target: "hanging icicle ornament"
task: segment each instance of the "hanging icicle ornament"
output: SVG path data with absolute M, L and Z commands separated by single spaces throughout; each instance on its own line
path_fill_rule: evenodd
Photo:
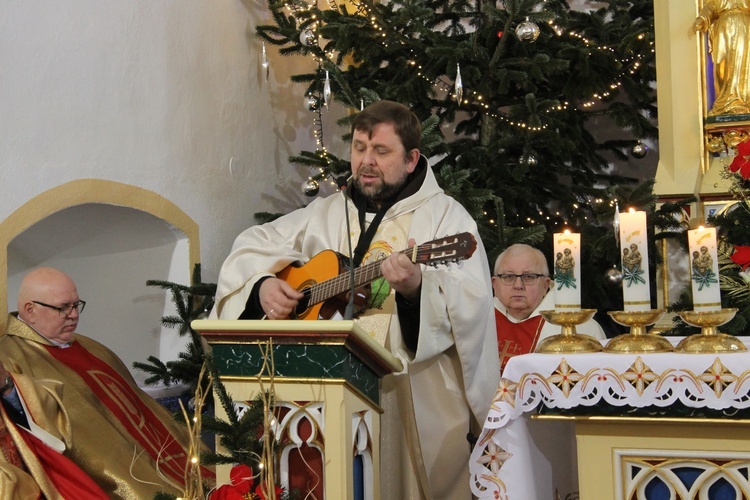
M 527 16 L 526 21 L 519 24 L 516 28 L 515 32 L 519 40 L 527 42 L 534 42 L 538 37 L 540 33 L 540 29 L 538 25 L 530 21 Z
M 269 75 L 270 64 L 267 55 L 265 43 L 264 41 L 262 44 L 262 50 L 261 65 L 264 70 L 264 74 L 266 82 L 268 81 Z
M 306 196 L 311 197 L 316 196 L 319 192 L 320 187 L 318 182 L 311 178 L 304 182 L 302 186 L 302 191 Z
M 638 159 L 642 159 L 648 154 L 649 148 L 639 140 L 631 149 L 631 154 L 634 158 Z
M 304 46 L 308 47 L 312 46 L 315 42 L 315 36 L 312 30 L 306 28 L 300 33 L 299 37 L 300 43 Z
M 364 99 L 361 98 L 360 101 L 360 110 L 361 112 L 364 108 Z
M 619 248 L 620 243 L 619 238 L 620 240 L 620 230 L 619 232 L 620 224 L 620 216 L 619 203 L 615 200 L 615 208 L 613 222 L 613 229 L 616 243 Z
M 329 73 L 326 69 L 326 75 L 324 83 L 323 94 L 323 98 L 326 109 L 330 108 L 329 107 L 332 94 L 331 89 Z
M 460 66 L 457 62 L 457 72 L 455 82 L 455 98 L 456 102 L 460 105 L 462 101 L 463 91 L 463 87 L 461 75 L 460 70 Z
M 312 95 L 307 95 L 304 100 L 304 104 L 307 109 L 312 112 L 317 111 L 319 108 L 319 101 L 317 97 Z

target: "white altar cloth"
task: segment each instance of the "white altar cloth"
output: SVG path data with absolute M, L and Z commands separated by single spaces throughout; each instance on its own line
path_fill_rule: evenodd
M 692 354 L 673 353 L 629 354 L 600 352 L 576 354 L 530 354 L 512 357 L 506 366 L 481 434 L 471 454 L 470 467 L 472 493 L 480 499 L 533 500 L 552 500 L 558 493 L 561 499 L 577 490 L 577 469 L 575 455 L 575 441 L 572 421 L 541 421 L 528 418 L 542 404 L 551 409 L 568 409 L 593 406 L 604 401 L 614 406 L 647 407 L 667 407 L 678 401 L 687 407 L 723 410 L 750 408 L 750 353 Z M 742 337 L 745 346 L 750 345 L 750 338 Z

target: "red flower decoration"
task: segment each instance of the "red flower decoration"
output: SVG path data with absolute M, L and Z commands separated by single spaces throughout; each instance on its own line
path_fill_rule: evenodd
M 738 173 L 745 179 L 750 178 L 750 140 L 747 140 L 736 146 L 737 153 L 729 167 L 732 172 Z
M 734 252 L 731 256 L 731 260 L 738 265 L 744 270 L 750 265 L 750 246 L 735 246 Z
M 244 500 L 251 491 L 254 484 L 253 473 L 251 468 L 243 463 L 232 468 L 230 472 L 230 484 L 219 487 L 210 496 L 210 500 Z

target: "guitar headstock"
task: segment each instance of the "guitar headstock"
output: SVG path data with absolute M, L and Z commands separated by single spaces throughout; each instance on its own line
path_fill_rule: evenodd
M 469 258 L 475 252 L 478 243 L 472 233 L 464 232 L 452 236 L 448 236 L 418 245 L 417 247 L 404 251 L 414 262 L 429 265 L 447 264 L 464 260 Z

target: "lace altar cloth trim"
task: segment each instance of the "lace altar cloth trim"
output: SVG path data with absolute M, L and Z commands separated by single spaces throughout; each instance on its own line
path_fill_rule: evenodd
M 693 408 L 707 408 L 715 410 L 750 408 L 750 352 L 740 353 L 685 354 L 679 353 L 630 354 L 595 353 L 577 354 L 529 354 L 511 358 L 504 372 L 479 439 L 472 453 L 470 465 L 472 491 L 480 498 L 515 499 L 509 493 L 513 488 L 508 484 L 511 477 L 503 472 L 513 460 L 513 433 L 504 428 L 527 412 L 535 411 L 542 403 L 549 408 L 568 409 L 605 402 L 614 406 L 649 407 L 666 407 L 678 402 Z

